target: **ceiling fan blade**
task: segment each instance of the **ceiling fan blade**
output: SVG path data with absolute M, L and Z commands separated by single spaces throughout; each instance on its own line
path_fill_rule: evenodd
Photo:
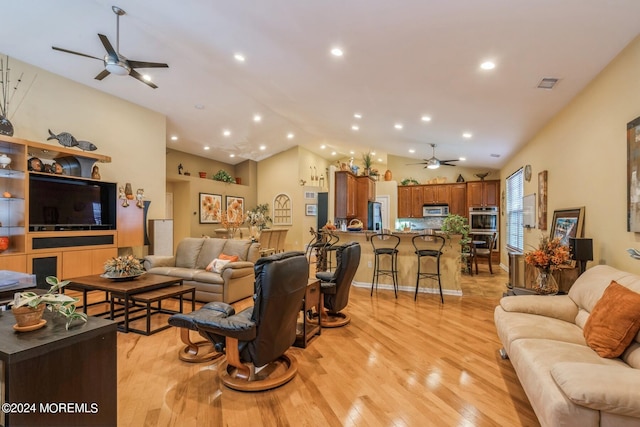
M 95 79 L 97 80 L 101 80 L 108 76 L 110 73 L 108 70 L 104 69 L 104 70 L 97 75 L 96 75 Z
M 61 48 L 53 46 L 52 47 L 53 50 L 57 50 L 63 52 L 81 56 L 99 60 L 103 60 L 104 59 L 93 56 L 77 52 Z
M 116 58 L 118 58 L 118 55 L 106 36 L 101 34 L 98 34 L 99 37 L 109 56 Z
M 426 162 L 418 162 L 420 163 L 405 164 L 408 165 L 422 165 L 428 163 Z
M 460 160 L 458 159 L 452 159 L 450 160 L 440 160 L 441 163 L 451 162 L 455 162 Z
M 128 60 L 128 63 L 131 68 L 168 68 L 168 64 L 164 63 L 147 62 L 141 61 Z
M 146 81 L 141 74 L 134 70 L 132 68 L 129 74 L 130 76 L 135 78 L 140 81 L 154 89 L 158 88 L 159 87 L 149 81 Z

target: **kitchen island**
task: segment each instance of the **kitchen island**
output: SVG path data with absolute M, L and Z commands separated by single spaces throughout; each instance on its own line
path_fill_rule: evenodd
M 450 238 L 445 236 L 446 240 L 440 260 L 441 266 L 441 282 L 444 295 L 462 295 L 460 283 L 461 265 L 460 235 L 455 235 Z M 420 233 L 414 232 L 391 232 L 400 238 L 400 243 L 398 247 L 398 284 L 401 291 L 415 292 L 417 268 L 417 257 L 412 242 L 412 238 Z M 353 241 L 360 243 L 361 247 L 361 258 L 359 266 L 354 278 L 354 285 L 371 288 L 373 274 L 374 256 L 370 236 L 376 233 L 372 231 L 347 232 L 335 231 L 340 240 L 338 244 L 347 243 Z M 439 293 L 437 280 L 424 279 L 420 281 L 419 292 L 430 293 Z M 391 278 L 380 276 L 378 290 L 393 290 Z M 435 271 L 435 263 L 430 260 L 423 260 L 423 266 L 422 271 Z M 435 243 L 433 249 L 437 249 Z

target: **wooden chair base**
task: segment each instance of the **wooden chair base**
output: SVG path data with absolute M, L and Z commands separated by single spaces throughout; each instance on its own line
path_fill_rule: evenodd
M 178 355 L 180 360 L 191 363 L 201 363 L 211 361 L 221 357 L 224 353 L 217 352 L 214 348 L 211 342 L 204 340 L 194 342 L 191 340 L 189 330 L 185 328 L 181 328 L 181 340 L 186 346 L 180 350 Z
M 351 320 L 351 315 L 344 313 L 341 312 L 337 313 L 326 313 L 326 317 L 323 315 L 321 322 L 323 328 L 332 328 L 341 327 L 347 325 Z
M 250 391 L 248 392 L 262 391 L 276 388 L 290 381 L 297 374 L 297 360 L 292 356 L 284 354 L 282 356 L 264 367 L 258 372 L 252 372 L 252 380 L 240 374 L 237 368 L 225 362 L 220 368 L 219 376 L 224 385 L 232 389 L 240 391 Z

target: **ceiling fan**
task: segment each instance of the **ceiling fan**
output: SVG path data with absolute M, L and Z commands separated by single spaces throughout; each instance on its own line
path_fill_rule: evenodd
M 436 169 L 442 166 L 454 166 L 456 165 L 449 163 L 452 162 L 458 161 L 458 159 L 446 160 L 440 160 L 435 157 L 435 150 L 436 144 L 429 144 L 432 148 L 432 157 L 429 159 L 423 159 L 426 161 L 418 163 L 414 163 L 413 165 L 418 164 L 424 164 L 426 168 L 432 169 Z
M 168 68 L 167 63 L 161 63 L 138 61 L 130 60 L 119 53 L 119 18 L 127 12 L 116 6 L 112 6 L 112 10 L 116 15 L 117 24 L 116 45 L 115 50 L 106 36 L 102 34 L 98 35 L 107 53 L 104 58 L 100 58 L 93 56 L 61 48 L 52 46 L 52 49 L 60 51 L 103 61 L 105 69 L 94 78 L 97 80 L 102 80 L 110 74 L 123 75 L 128 75 L 138 80 L 155 89 L 157 86 L 150 81 L 146 80 L 143 76 L 134 69 L 139 68 Z

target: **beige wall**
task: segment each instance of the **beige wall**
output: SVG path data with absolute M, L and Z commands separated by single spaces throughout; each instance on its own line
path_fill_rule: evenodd
M 627 200 L 627 161 L 626 124 L 640 115 L 640 37 L 636 39 L 617 57 L 560 113 L 551 120 L 527 145 L 511 158 L 501 171 L 502 187 L 506 188 L 504 179 L 526 163 L 532 166 L 532 182 L 525 182 L 524 194 L 538 193 L 537 182 L 538 172 L 548 170 L 548 224 L 551 225 L 554 210 L 585 206 L 585 228 L 584 237 L 592 238 L 594 243 L 594 262 L 589 263 L 588 267 L 597 263 L 605 263 L 627 271 L 639 273 L 640 263 L 627 255 L 625 248 L 640 248 L 640 234 L 626 232 Z M 537 246 L 542 231 L 537 229 L 525 230 L 525 251 Z M 508 265 L 507 252 L 502 251 L 502 263 Z M 505 235 L 505 225 L 503 220 L 501 237 Z M 504 236 L 500 241 L 504 248 Z M 561 83 L 556 90 L 562 90 Z
M 392 179 L 399 183 L 403 180 L 409 178 L 415 179 L 421 184 L 425 184 L 430 180 L 436 178 L 445 178 L 447 183 L 455 183 L 460 174 L 465 181 L 480 181 L 474 174 L 490 172 L 486 179 L 488 180 L 500 178 L 500 171 L 485 168 L 481 169 L 464 167 L 464 162 L 458 162 L 461 166 L 442 166 L 437 169 L 429 169 L 424 167 L 424 165 L 410 165 L 418 162 L 415 158 L 411 158 L 389 155 L 388 158 L 387 167 L 392 173 Z M 385 170 L 381 170 L 381 179 L 384 179 L 384 174 Z
M 49 128 L 53 133 L 69 132 L 78 139 L 93 142 L 98 148 L 95 152 L 112 157 L 112 163 L 99 165 L 102 180 L 120 184 L 131 183 L 133 189 L 144 188 L 145 199 L 151 201 L 148 218 L 163 218 L 165 205 L 165 116 L 115 97 L 74 82 L 27 64 L 11 59 L 12 77 L 24 72 L 23 80 L 9 109 L 9 117 L 14 127 L 14 137 L 56 145 L 58 141 L 46 141 Z

